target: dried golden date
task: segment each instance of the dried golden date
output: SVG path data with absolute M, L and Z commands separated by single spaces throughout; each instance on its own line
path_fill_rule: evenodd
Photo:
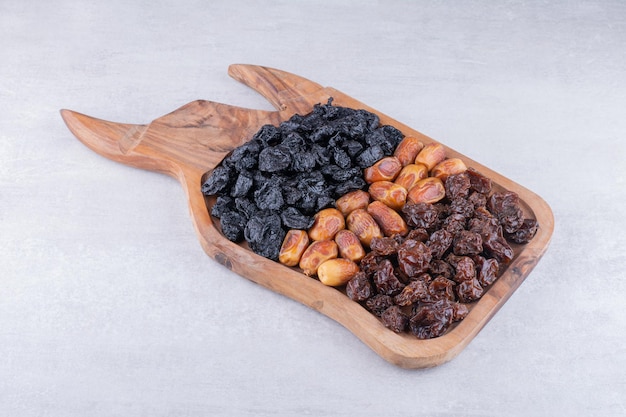
M 287 266 L 296 266 L 300 261 L 302 255 L 309 245 L 309 238 L 307 232 L 303 230 L 292 229 L 287 232 L 279 252 L 279 262 Z
M 402 186 L 408 191 L 412 189 L 416 185 L 418 181 L 427 177 L 428 177 L 428 169 L 425 165 L 421 164 L 413 164 L 413 163 L 405 166 L 400 172 L 396 178 L 394 182 L 395 183 Z
M 344 216 L 348 216 L 351 212 L 357 209 L 365 209 L 369 203 L 370 199 L 370 195 L 366 192 L 362 190 L 356 190 L 348 193 L 336 200 L 336 204 L 337 208 Z
M 310 244 L 303 254 L 300 260 L 299 265 L 305 274 L 310 276 L 316 274 L 319 266 L 327 260 L 337 258 L 338 254 L 338 248 L 336 243 L 331 240 L 319 240 L 321 241 L 316 241 Z
M 339 255 L 343 258 L 356 262 L 360 261 L 365 255 L 365 251 L 358 237 L 351 230 L 343 229 L 336 234 L 334 239 L 338 247 Z
M 371 215 L 364 209 L 357 209 L 350 213 L 346 219 L 347 228 L 357 236 L 362 244 L 369 247 L 371 240 L 375 237 L 384 237 L 378 225 Z
M 427 166 L 428 170 L 432 170 L 435 166 L 446 158 L 445 149 L 442 144 L 434 143 L 430 143 L 423 148 L 418 154 L 415 160 L 415 163 L 421 163 Z
M 354 262 L 348 259 L 338 258 L 335 259 L 331 259 L 324 262 L 320 265 L 317 272 L 319 280 L 324 284 L 330 286 L 340 286 L 345 284 L 359 272 L 359 266 Z
M 402 168 L 402 164 L 395 156 L 391 156 L 389 157 L 384 157 L 370 167 L 366 168 L 363 172 L 365 181 L 370 184 L 379 181 L 392 181 L 398 174 Z
M 411 136 L 407 136 L 399 143 L 394 152 L 394 156 L 399 160 L 403 167 L 413 163 L 417 155 L 422 149 L 424 145 L 421 141 L 416 138 Z
M 343 214 L 338 209 L 332 208 L 328 208 L 322 210 L 315 214 L 313 225 L 309 228 L 308 232 L 310 239 L 315 241 L 332 239 L 338 231 L 345 228 L 345 220 Z
M 407 196 L 407 201 L 415 204 L 420 203 L 434 203 L 439 201 L 445 197 L 445 188 L 443 182 L 439 179 L 435 177 L 429 177 L 419 181 L 409 192 Z
M 383 203 L 395 210 L 400 210 L 406 202 L 407 196 L 407 190 L 402 186 L 389 181 L 379 181 L 371 184 L 368 190 L 370 195 L 373 199 Z
M 408 233 L 408 226 L 400 214 L 385 204 L 379 201 L 375 201 L 369 204 L 367 211 L 377 223 L 385 236 L 399 235 L 403 236 Z
M 444 183 L 449 176 L 464 172 L 468 169 L 465 164 L 461 159 L 457 158 L 449 158 L 441 162 L 434 167 L 431 172 L 432 176 L 439 178 Z

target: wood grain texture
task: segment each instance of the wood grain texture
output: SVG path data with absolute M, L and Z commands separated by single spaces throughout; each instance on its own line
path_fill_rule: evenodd
M 179 180 L 185 190 L 197 236 L 205 252 L 218 262 L 242 276 L 315 309 L 340 323 L 386 360 L 404 368 L 421 368 L 439 365 L 453 358 L 468 344 L 509 298 L 529 274 L 547 249 L 554 227 L 552 211 L 545 201 L 531 191 L 446 146 L 447 156 L 461 158 L 467 166 L 475 168 L 491 178 L 496 189 L 507 189 L 519 194 L 526 215 L 538 220 L 540 227 L 538 233 L 528 245 L 514 247 L 516 256 L 501 276 L 477 303 L 473 304 L 467 317 L 442 337 L 429 340 L 419 340 L 408 334 L 399 335 L 385 328 L 377 318 L 335 288 L 328 287 L 296 270 L 261 257 L 223 237 L 209 215 L 207 201 L 200 191 L 203 175 L 218 164 L 229 151 L 246 142 L 264 123 L 276 124 L 291 117 L 294 113 L 307 114 L 315 104 L 326 102 L 330 96 L 336 105 L 365 109 L 376 113 L 384 124 L 393 125 L 407 135 L 413 135 L 428 143 L 434 140 L 411 128 L 330 87 L 324 87 L 296 75 L 270 68 L 250 65 L 231 65 L 228 72 L 232 77 L 259 92 L 275 107 L 276 111 L 253 110 L 202 100 L 194 101 L 146 125 L 115 123 L 97 119 L 68 110 L 61 110 L 62 117 L 73 134 L 95 152 L 115 161 L 140 168 L 166 173 Z

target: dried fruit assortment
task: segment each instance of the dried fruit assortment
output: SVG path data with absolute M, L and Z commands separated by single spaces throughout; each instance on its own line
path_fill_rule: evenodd
M 280 247 L 289 229 L 307 229 L 313 225 L 315 214 L 323 209 L 335 206 L 335 200 L 353 190 L 363 190 L 366 186 L 363 171 L 386 156 L 391 156 L 403 137 L 399 130 L 389 125 L 380 125 L 378 116 L 370 112 L 332 105 L 332 98 L 327 104 L 316 105 L 311 113 L 303 116 L 297 114 L 278 126 L 264 125 L 249 142 L 235 149 L 206 178 L 202 186 L 203 195 L 217 195 L 217 200 L 210 213 L 219 219 L 223 234 L 230 240 L 238 242 L 244 239 L 255 253 L 273 260 L 278 260 Z
M 422 339 L 441 336 L 456 322 L 463 319 L 469 312 L 468 305 L 480 298 L 515 254 L 509 243 L 522 244 L 531 240 L 539 227 L 535 219 L 525 218 L 517 194 L 507 191 L 493 192 L 491 180 L 457 158 L 448 158 L 442 145 L 435 143 L 424 145 L 414 137 L 406 137 L 394 127 L 380 125 L 377 115 L 364 111 L 332 106 L 332 99 L 304 116 L 296 115 L 278 127 L 266 125 L 246 144 L 236 149 L 208 176 L 202 187 L 204 195 L 218 195 L 211 214 L 219 218 L 223 234 L 233 242 L 245 239 L 252 250 L 261 255 L 292 267 L 298 266 L 306 275 L 315 276 L 324 284 L 344 289 L 348 297 L 378 316 L 385 326 L 395 332 L 409 332 Z

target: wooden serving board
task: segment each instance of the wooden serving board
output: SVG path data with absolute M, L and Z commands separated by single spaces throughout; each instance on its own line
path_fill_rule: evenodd
M 61 110 L 62 117 L 73 134 L 92 150 L 112 160 L 140 168 L 165 173 L 179 180 L 185 190 L 198 239 L 207 254 L 225 267 L 269 289 L 298 301 L 322 313 L 343 325 L 385 360 L 404 368 L 421 368 L 439 365 L 455 357 L 478 333 L 526 278 L 547 249 L 554 227 L 553 213 L 545 201 L 529 190 L 447 147 L 447 157 L 458 157 L 493 180 L 495 190 L 507 189 L 518 193 L 526 216 L 534 218 L 539 222 L 539 230 L 531 243 L 514 247 L 515 257 L 498 280 L 488 289 L 480 300 L 472 304 L 468 316 L 444 335 L 434 339 L 420 340 L 409 334 L 397 334 L 383 326 L 379 319 L 335 288 L 326 286 L 296 270 L 254 254 L 243 244 L 236 244 L 223 237 L 209 213 L 212 202 L 200 192 L 204 174 L 219 164 L 229 151 L 249 140 L 264 123 L 278 124 L 296 113 L 308 114 L 316 103 L 326 103 L 329 97 L 333 97 L 335 105 L 367 110 L 377 114 L 382 124 L 393 125 L 405 134 L 419 137 L 425 144 L 436 141 L 332 88 L 325 87 L 293 74 L 265 67 L 249 65 L 230 65 L 229 75 L 260 93 L 278 110 L 274 111 L 253 110 L 202 100 L 194 101 L 145 125 L 115 123 L 94 118 L 69 110 Z

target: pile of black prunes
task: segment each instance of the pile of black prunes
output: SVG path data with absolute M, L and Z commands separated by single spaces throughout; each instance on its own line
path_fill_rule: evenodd
M 239 242 L 244 239 L 255 253 L 276 261 L 285 235 L 289 229 L 308 229 L 313 223 L 313 215 L 322 209 L 334 206 L 336 199 L 351 191 L 367 188 L 362 171 L 384 157 L 392 155 L 396 147 L 404 136 L 399 130 L 389 125 L 381 125 L 378 116 L 365 110 L 334 106 L 331 97 L 326 104 L 317 104 L 310 113 L 303 115 L 296 114 L 278 126 L 265 125 L 245 144 L 235 149 L 208 175 L 202 185 L 202 193 L 207 196 L 218 196 L 210 214 L 219 218 L 222 232 L 230 241 Z

